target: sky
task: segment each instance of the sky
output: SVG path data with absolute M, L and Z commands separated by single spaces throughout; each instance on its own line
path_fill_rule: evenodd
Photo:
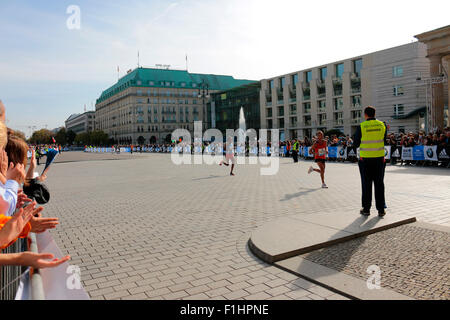
M 189 72 L 231 75 L 238 79 L 259 80 L 417 41 L 415 35 L 450 24 L 450 2 L 445 0 L 410 1 L 398 0 L 342 0 L 338 1 L 270 0 L 116 0 L 112 1 L 88 0 L 16 0 L 12 1 L 0 0 L 0 98 L 6 106 L 7 125 L 28 135 L 34 130 L 44 128 L 53 129 L 64 125 L 64 121 L 72 114 L 95 109 L 95 101 L 103 91 L 118 80 L 118 66 L 120 76 L 137 67 L 138 51 L 141 66 L 150 67 L 160 64 L 170 65 L 175 69 L 185 69 L 187 54 Z M 70 6 L 78 6 L 80 15 L 76 16 Z

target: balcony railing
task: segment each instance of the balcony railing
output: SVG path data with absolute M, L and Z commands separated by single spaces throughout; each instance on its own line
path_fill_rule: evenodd
M 344 120 L 342 119 L 336 119 L 334 120 L 334 124 L 335 126 L 339 125 L 343 125 L 344 124 Z
M 297 99 L 295 98 L 290 98 L 289 101 L 291 103 L 293 103 L 297 101 Z
M 361 93 L 361 87 L 352 87 L 351 89 L 352 93 Z
M 352 109 L 360 109 L 361 108 L 361 104 L 355 103 L 357 104 L 353 104 L 351 105 Z
M 268 107 L 272 106 L 272 102 L 270 101 L 271 102 L 266 102 L 266 106 Z
M 319 88 L 325 87 L 325 82 L 321 79 L 316 79 L 317 87 L 321 87 Z
M 333 77 L 333 84 L 342 84 L 342 78 L 340 77 L 335 77 L 337 76 Z
M 353 118 L 355 119 L 351 119 L 350 122 L 352 124 L 358 124 L 362 122 L 362 118 Z
M 284 104 L 284 100 L 279 100 L 278 99 L 277 104 L 281 105 L 279 104 Z
M 320 95 L 319 93 L 317 97 L 320 98 L 318 99 L 325 98 L 326 97 L 326 93 L 320 93 Z
M 342 94 L 342 89 L 341 89 L 336 90 L 335 88 L 334 92 L 334 96 L 341 96 Z

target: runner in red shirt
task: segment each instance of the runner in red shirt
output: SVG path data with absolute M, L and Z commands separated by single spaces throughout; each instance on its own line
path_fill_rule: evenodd
M 314 144 L 310 149 L 309 153 L 314 155 L 315 161 L 318 165 L 320 169 L 314 169 L 312 165 L 308 170 L 308 174 L 309 174 L 314 171 L 320 173 L 321 178 L 322 182 L 322 188 L 328 188 L 324 180 L 325 169 L 325 165 L 326 159 L 328 154 L 327 143 L 323 138 L 324 136 L 323 132 L 319 130 L 317 133 L 317 140 Z

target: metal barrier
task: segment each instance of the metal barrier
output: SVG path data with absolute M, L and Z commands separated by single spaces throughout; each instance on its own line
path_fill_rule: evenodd
M 22 274 L 28 267 L 16 266 L 0 266 L 0 300 L 14 300 L 16 295 L 17 290 L 20 282 L 20 278 Z M 27 251 L 28 247 L 27 243 L 27 239 L 18 239 L 14 244 L 5 249 L 0 252 L 3 254 L 14 253 L 18 253 L 22 252 Z
M 21 279 L 22 274 L 26 271 L 28 267 L 20 266 L 0 266 L 0 300 L 15 300 L 17 292 Z M 19 239 L 12 245 L 1 251 L 2 254 L 17 253 L 28 251 L 38 253 L 38 250 L 36 242 L 36 235 L 30 232 L 29 237 L 31 241 L 29 247 L 27 239 Z M 45 300 L 45 297 L 42 279 L 38 269 L 30 268 L 30 275 L 31 280 L 30 285 L 31 300 Z
M 42 277 L 39 271 L 39 269 L 36 269 L 32 268 L 31 274 L 30 272 L 31 278 L 31 299 L 34 300 L 45 300 L 45 296 L 43 284 Z M 36 238 L 36 234 L 32 233 L 30 233 L 30 237 L 31 241 L 30 250 L 31 252 L 38 253 L 37 243 Z

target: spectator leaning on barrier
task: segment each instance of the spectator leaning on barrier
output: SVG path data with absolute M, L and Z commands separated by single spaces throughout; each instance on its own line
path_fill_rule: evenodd
M 21 143 L 16 141 L 16 137 L 10 142 L 7 135 L 8 131 L 4 123 L 5 107 L 0 104 L 0 146 L 0 177 L 1 181 L 0 186 L 0 249 L 6 248 L 13 243 L 19 238 L 26 238 L 29 232 L 39 233 L 56 226 L 57 222 L 57 218 L 41 218 L 41 213 L 44 208 L 36 208 L 36 202 L 30 203 L 31 200 L 27 198 L 19 188 L 24 181 L 25 177 L 25 170 L 28 147 L 24 141 Z M 31 266 L 37 268 L 55 267 L 66 261 L 71 257 L 67 256 L 59 260 L 46 261 L 46 259 L 53 259 L 54 255 L 45 253 L 41 254 L 27 252 L 22 253 L 4 254 L 0 254 L 0 265 L 10 265 Z M 17 163 L 9 162 L 8 154 L 5 151 L 5 147 L 9 149 L 11 159 L 15 159 Z M 9 134 L 13 134 L 12 130 Z M 22 208 L 25 204 L 26 208 Z
M 8 203 L 8 209 L 2 213 L 8 216 L 12 216 L 16 208 L 18 200 L 18 192 L 20 184 L 24 182 L 25 176 L 25 171 L 24 166 L 19 164 L 14 166 L 13 164 L 8 162 L 8 158 L 6 153 L 4 149 L 5 149 L 7 142 L 7 129 L 4 123 L 0 120 L 0 197 Z

